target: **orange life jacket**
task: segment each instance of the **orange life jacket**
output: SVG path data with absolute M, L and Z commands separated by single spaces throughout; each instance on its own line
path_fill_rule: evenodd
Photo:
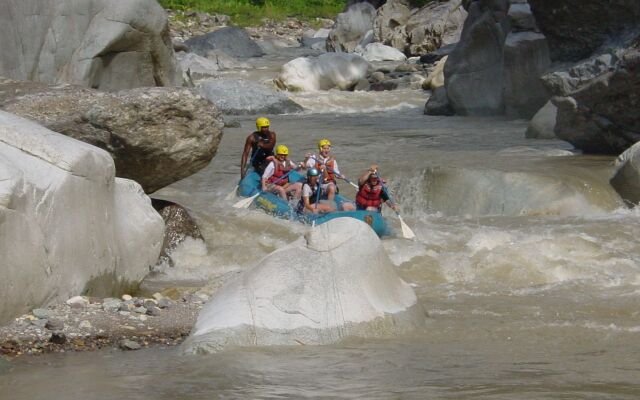
M 356 196 L 356 203 L 360 208 L 365 209 L 368 207 L 375 207 L 381 209 L 382 204 L 382 200 L 383 188 L 381 184 L 376 185 L 372 187 L 367 181 L 360 188 Z
M 331 182 L 335 183 L 336 179 L 335 178 L 335 160 L 331 157 L 324 165 L 320 160 L 316 158 L 316 164 L 315 166 L 319 171 L 324 169 L 323 178 L 323 183 L 327 183 Z M 325 168 L 321 167 L 325 166 Z
M 278 186 L 283 186 L 289 182 L 288 177 L 280 178 L 285 175 L 292 170 L 291 164 L 288 159 L 284 161 L 284 165 L 278 160 L 275 157 L 271 156 L 267 158 L 267 159 L 273 162 L 275 167 L 273 175 L 267 181 L 272 184 L 275 182 Z

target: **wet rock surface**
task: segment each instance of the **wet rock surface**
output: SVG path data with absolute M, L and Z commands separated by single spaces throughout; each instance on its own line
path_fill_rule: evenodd
M 146 193 L 150 193 L 196 172 L 207 165 L 214 155 L 222 135 L 222 119 L 217 109 L 194 89 L 182 88 L 141 88 L 112 93 L 106 93 L 71 85 L 56 86 L 0 79 L 0 109 L 31 119 L 52 130 L 101 148 L 109 152 L 115 161 L 117 176 L 135 180 L 142 185 Z

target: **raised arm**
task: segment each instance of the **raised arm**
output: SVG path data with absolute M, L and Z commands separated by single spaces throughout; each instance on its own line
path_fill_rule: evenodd
M 246 167 L 249 157 L 249 155 L 252 149 L 254 141 L 254 136 L 255 135 L 251 134 L 246 139 L 241 159 L 241 163 L 240 167 L 241 171 L 241 179 L 245 177 L 248 168 Z

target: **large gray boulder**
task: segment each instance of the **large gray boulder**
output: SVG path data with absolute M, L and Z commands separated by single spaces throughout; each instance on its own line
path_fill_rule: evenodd
M 613 187 L 628 204 L 634 206 L 640 204 L 640 142 L 633 145 L 619 156 L 616 161 L 616 170 L 610 182 Z
M 390 0 L 380 8 L 374 21 L 374 34 L 377 41 L 396 48 L 409 56 L 419 56 L 433 51 L 439 48 L 459 41 L 462 29 L 467 13 L 461 5 L 461 0 L 451 0 L 443 2 L 432 2 L 420 8 L 412 9 L 409 0 Z
M 511 31 L 518 21 L 514 18 L 525 18 L 521 15 L 529 10 L 522 7 L 522 3 L 515 0 L 475 0 L 469 4 L 469 16 L 466 20 L 460 42 L 450 55 L 445 68 L 445 82 L 450 102 L 458 115 L 505 115 L 521 118 L 531 118 L 549 99 L 550 95 L 540 77 L 549 70 L 551 64 L 547 42 L 544 36 L 533 31 Z M 512 7 L 520 8 L 520 12 L 510 12 Z M 523 22 L 521 28 L 527 25 Z
M 425 313 L 410 286 L 399 278 L 378 237 L 366 223 L 350 218 L 337 218 L 314 228 L 304 237 L 268 255 L 255 266 L 221 288 L 203 308 L 189 338 L 182 344 L 186 353 L 211 353 L 234 347 L 284 345 L 292 346 L 333 344 L 349 337 L 383 338 L 420 331 L 425 325 Z
M 460 39 L 463 26 L 468 14 L 461 5 L 461 0 L 450 0 L 445 2 L 433 2 L 421 8 L 416 12 L 412 14 L 407 23 L 405 29 L 407 36 L 407 46 L 404 52 L 409 56 L 419 56 L 450 44 L 457 43 Z
M 364 2 L 360 3 L 356 3 L 349 7 L 345 12 L 341 13 L 336 17 L 336 21 L 327 39 L 327 51 L 334 52 L 354 52 L 357 46 L 368 32 L 373 29 L 373 23 L 376 13 L 376 9 L 369 3 Z
M 408 3 L 408 0 L 389 0 L 383 6 L 379 8 L 376 16 L 374 20 L 374 37 L 376 41 L 393 47 L 403 52 L 407 49 L 407 35 L 405 27 L 411 16 L 411 8 Z
M 222 113 L 234 115 L 247 114 L 276 114 L 295 113 L 303 111 L 302 107 L 290 99 L 283 93 L 269 88 L 256 82 L 239 79 L 216 79 L 203 82 L 198 87 L 202 96 L 213 102 Z
M 115 161 L 117 176 L 132 179 L 141 184 L 146 192 L 150 193 L 192 174 L 205 167 L 214 156 L 222 136 L 223 120 L 218 110 L 194 89 L 180 88 L 140 88 L 114 93 L 108 93 L 72 86 L 49 86 L 35 83 L 0 80 L 0 109 L 32 119 L 52 130 L 97 146 L 109 152 Z
M 506 38 L 504 50 L 504 89 L 505 112 L 507 116 L 520 117 L 529 119 L 550 99 L 550 93 L 544 85 L 541 77 L 549 70 L 551 63 L 549 56 L 549 51 L 546 38 L 541 34 L 528 31 L 523 32 L 512 32 Z
M 464 24 L 460 41 L 449 57 L 444 69 L 445 84 L 449 100 L 456 113 L 463 115 L 489 115 L 502 114 L 504 110 L 504 45 L 510 26 L 507 16 L 509 7 L 509 0 L 473 1 L 469 7 L 469 15 Z
M 629 48 L 615 49 L 587 60 L 567 70 L 558 71 L 545 76 L 544 80 L 555 96 L 552 101 L 558 108 L 556 136 L 567 141 L 586 153 L 607 154 L 619 154 L 635 143 L 640 140 L 640 115 L 637 111 L 640 103 L 640 36 Z
M 29 80 L 48 83 L 70 83 L 103 90 L 117 90 L 145 86 L 169 86 L 182 85 L 181 73 L 175 61 L 170 38 L 166 13 L 155 0 L 59 0 L 53 1 L 31 0 L 5 0 L 0 3 L 0 35 L 3 39 L 0 48 L 0 75 L 19 80 Z
M 638 29 L 638 21 L 640 21 L 640 0 L 528 0 L 538 25 L 549 41 L 552 61 L 578 61 L 588 57 L 603 45 L 609 42 L 611 38 L 629 29 Z
M 2 261 L 0 271 L 0 291 L 4 297 L 0 305 L 0 323 L 4 323 L 15 316 L 50 303 L 63 301 L 88 290 L 90 295 L 104 296 L 135 288 L 158 258 L 162 243 L 164 224 L 139 185 L 133 181 L 116 178 L 113 160 L 107 152 L 90 145 L 51 131 L 29 120 L 0 111 L 0 254 Z
M 212 51 L 216 53 L 222 52 L 232 57 L 241 58 L 261 57 L 265 54 L 261 47 L 255 42 L 251 38 L 248 33 L 244 29 L 237 27 L 225 27 L 209 33 L 191 38 L 185 42 L 192 52 L 203 57 L 208 57 L 208 53 Z

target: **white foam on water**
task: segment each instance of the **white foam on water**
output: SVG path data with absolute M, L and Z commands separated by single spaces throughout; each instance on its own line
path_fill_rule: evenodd
M 389 112 L 423 108 L 427 98 L 421 91 L 413 90 L 400 90 L 380 92 L 373 92 L 359 91 L 351 92 L 345 91 L 329 90 L 331 91 L 309 92 L 297 92 L 291 93 L 291 99 L 305 108 L 306 113 L 332 113 L 343 114 Z
M 207 246 L 203 240 L 187 237 L 183 242 L 179 243 L 169 255 L 173 263 L 173 267 L 166 266 L 162 271 L 162 280 L 167 281 L 197 281 L 206 282 L 212 279 L 240 270 L 241 266 L 233 263 L 229 264 L 218 258 L 215 253 L 209 252 Z
M 588 321 L 576 322 L 569 322 L 565 321 L 560 323 L 548 323 L 544 325 L 552 327 L 569 328 L 577 328 L 575 327 L 596 331 L 605 332 L 628 333 L 640 333 L 640 326 L 620 326 L 615 323 L 606 324 L 599 322 Z

